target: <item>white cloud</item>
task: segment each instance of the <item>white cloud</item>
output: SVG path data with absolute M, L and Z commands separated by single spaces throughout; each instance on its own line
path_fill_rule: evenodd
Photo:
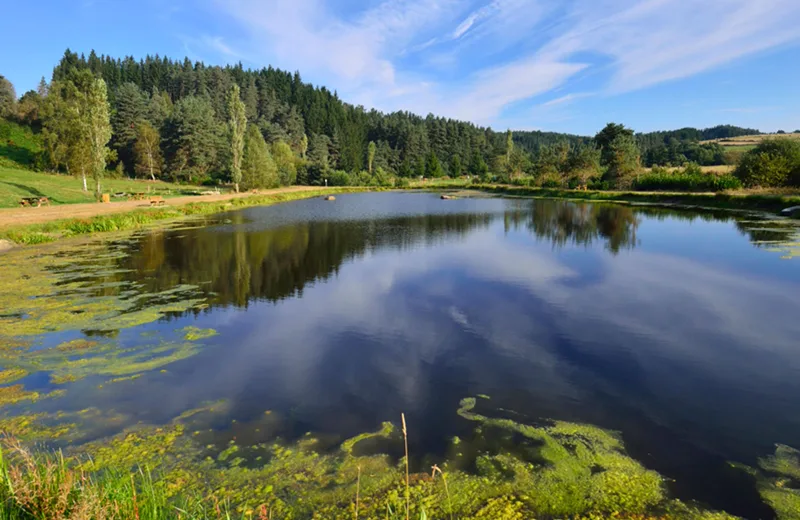
M 588 93 L 571 93 L 551 100 L 541 104 L 541 107 L 550 107 L 569 104 L 579 99 L 592 96 L 594 94 Z
M 620 92 L 633 90 L 699 73 L 746 55 L 800 39 L 797 24 L 800 19 L 800 3 L 793 0 L 762 0 L 755 2 L 748 0 L 638 0 L 592 2 L 576 1 L 572 16 L 574 22 L 564 33 L 547 44 L 542 52 L 554 59 L 562 59 L 576 52 L 596 52 L 612 58 L 613 75 L 610 86 L 611 91 Z
M 800 2 L 793 0 L 574 0 L 568 3 L 555 0 L 495 0 L 488 2 L 445 0 L 387 0 L 343 15 L 339 3 L 320 0 L 275 0 L 266 4 L 258 0 L 215 0 L 218 8 L 233 17 L 249 34 L 248 50 L 239 53 L 219 37 L 206 42 L 222 54 L 254 56 L 254 61 L 303 72 L 305 78 L 338 90 L 345 100 L 384 110 L 411 110 L 423 114 L 431 112 L 485 124 L 498 123 L 509 106 L 562 86 L 584 69 L 609 71 L 610 77 L 598 90 L 616 94 L 698 74 L 751 54 L 800 40 Z M 542 104 L 551 107 L 576 100 L 577 93 Z

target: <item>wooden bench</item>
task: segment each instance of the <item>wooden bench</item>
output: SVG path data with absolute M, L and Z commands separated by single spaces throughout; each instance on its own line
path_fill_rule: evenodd
M 165 200 L 160 196 L 151 196 L 149 200 L 151 206 L 161 206 L 165 204 Z
M 50 204 L 48 197 L 42 197 L 24 197 L 20 199 L 19 204 L 22 207 L 31 207 L 35 206 L 40 207 L 44 204 L 49 206 Z

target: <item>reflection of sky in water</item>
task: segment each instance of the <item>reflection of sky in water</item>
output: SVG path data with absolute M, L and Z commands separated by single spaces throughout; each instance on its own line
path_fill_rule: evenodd
M 504 226 L 502 210 L 531 203 L 465 199 L 447 207 L 427 194 L 342 199 L 324 209 L 317 200 L 244 212 L 244 229 L 252 231 L 289 224 L 298 213 L 317 221 L 332 211 L 342 221 L 355 221 L 415 199 L 414 206 L 395 213 L 467 211 L 496 215 L 490 224 L 432 242 L 418 241 L 406 248 L 374 247 L 344 262 L 332 278 L 306 285 L 301 296 L 275 302 L 251 299 L 246 307 L 226 307 L 145 327 L 168 332 L 190 324 L 219 329 L 220 335 L 207 341 L 211 346 L 192 358 L 169 365 L 167 374 L 155 373 L 98 394 L 90 382 L 76 384 L 67 399 L 77 408 L 91 405 L 131 414 L 131 420 L 164 421 L 207 400 L 230 399 L 232 416 L 246 421 L 270 409 L 283 411 L 294 423 L 295 434 L 314 429 L 348 435 L 370 429 L 405 412 L 417 427 L 416 446 L 435 450 L 462 427 L 455 415 L 458 400 L 466 395 L 489 394 L 495 406 L 515 410 L 531 419 L 546 417 L 589 422 L 623 431 L 634 454 L 669 474 L 711 458 L 746 460 L 770 452 L 775 441 L 797 445 L 800 438 L 800 270 L 797 263 L 753 246 L 730 222 L 658 220 L 640 214 L 635 247 L 612 255 L 602 241 L 554 248 L 548 240 L 537 240 L 522 226 Z M 121 332 L 120 342 L 134 342 L 141 328 Z M 234 222 L 209 230 L 221 233 L 239 229 Z

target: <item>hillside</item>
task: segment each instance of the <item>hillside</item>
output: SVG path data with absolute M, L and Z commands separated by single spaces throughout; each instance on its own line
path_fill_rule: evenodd
M 34 168 L 42 150 L 41 138 L 39 134 L 34 132 L 30 127 L 0 118 L 0 167 L 4 166 L 14 168 Z
M 744 151 L 752 149 L 766 139 L 776 138 L 787 138 L 800 140 L 800 131 L 794 133 L 745 135 L 707 140 L 702 141 L 701 144 L 717 144 L 728 149 L 734 149 Z

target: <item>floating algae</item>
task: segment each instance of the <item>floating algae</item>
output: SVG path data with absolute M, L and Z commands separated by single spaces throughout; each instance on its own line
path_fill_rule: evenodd
M 38 392 L 24 390 L 23 384 L 0 387 L 0 406 L 2 406 L 28 400 L 35 401 L 39 399 L 40 395 Z
M 189 341 L 194 341 L 209 338 L 217 335 L 218 333 L 215 329 L 207 328 L 209 329 L 204 329 L 192 326 L 188 326 L 180 330 L 184 334 L 184 338 Z
M 26 370 L 19 368 L 11 368 L 4 370 L 0 371 L 0 384 L 4 384 L 8 383 L 13 382 L 26 376 L 28 372 Z
M 204 302 L 195 286 L 183 285 L 159 292 L 143 293 L 138 283 L 128 280 L 124 275 L 128 270 L 119 268 L 117 264 L 125 255 L 121 244 L 105 244 L 94 241 L 68 246 L 50 245 L 32 249 L 22 248 L 3 254 L 4 270 L 15 275 L 0 277 L 0 339 L 71 330 L 89 330 L 112 331 L 156 321 L 170 313 L 184 312 L 200 305 Z
M 329 519 L 354 517 L 356 489 L 360 495 L 358 517 L 385 518 L 387 509 L 405 515 L 405 463 L 381 452 L 358 456 L 369 451 L 361 447 L 376 442 L 403 444 L 396 425 L 385 422 L 378 431 L 361 434 L 341 442 L 338 449 L 331 449 L 310 433 L 289 444 L 278 437 L 251 444 L 239 441 L 246 431 L 233 424 L 230 436 L 221 444 L 209 444 L 203 432 L 229 410 L 219 403 L 185 413 L 166 425 L 136 426 L 108 439 L 92 441 L 69 451 L 81 471 L 113 474 L 146 468 L 157 476 L 153 485 L 165 495 L 174 498 L 204 496 L 208 503 L 227 503 L 242 515 L 265 508 L 276 518 L 295 519 L 306 518 Z M 447 460 L 440 463 L 448 487 L 446 491 L 439 476 L 434 479 L 424 467 L 410 476 L 409 493 L 413 518 L 419 518 L 423 509 L 427 518 L 493 519 L 570 518 L 689 518 L 728 519 L 728 515 L 698 509 L 667 497 L 661 477 L 623 454 L 621 440 L 614 434 L 591 426 L 561 422 L 536 427 L 476 414 L 474 399 L 464 400 L 458 413 L 477 424 L 474 433 L 476 440 L 492 429 L 516 433 L 537 450 L 536 461 L 524 459 L 486 444 L 474 468 L 456 469 Z M 19 421 L 12 429 L 23 434 L 32 428 L 28 422 Z M 462 445 L 475 440 L 461 440 Z
M 752 474 L 756 479 L 759 492 L 764 500 L 773 508 L 780 520 L 800 519 L 800 450 L 778 443 L 774 454 L 759 460 L 758 469 L 740 465 L 736 465 Z

